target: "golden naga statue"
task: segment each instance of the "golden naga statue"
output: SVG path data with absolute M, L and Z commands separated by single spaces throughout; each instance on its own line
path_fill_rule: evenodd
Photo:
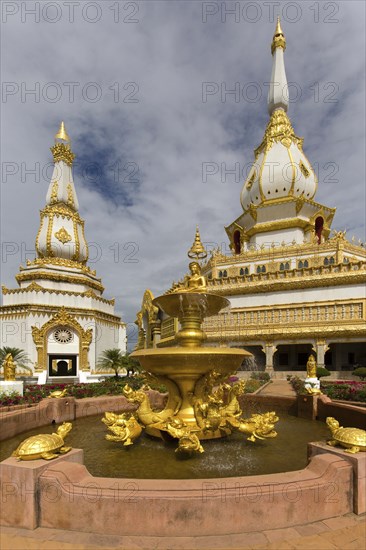
M 249 435 L 248 440 L 253 442 L 257 439 L 263 440 L 264 439 L 277 437 L 277 433 L 274 429 L 275 423 L 280 419 L 275 412 L 271 411 L 263 414 L 252 414 L 249 419 L 239 419 L 232 417 L 228 417 L 226 420 L 231 426 L 240 432 Z
M 5 381 L 14 381 L 16 380 L 15 373 L 16 369 L 16 365 L 12 356 L 11 353 L 8 353 L 5 358 L 3 362 L 4 378 Z
M 175 418 L 169 418 L 165 424 L 165 429 L 173 438 L 177 438 L 179 440 L 179 444 L 176 450 L 176 452 L 190 453 L 195 452 L 203 453 L 204 451 L 199 439 L 195 432 L 200 431 L 197 429 L 193 429 L 189 427 L 184 423 L 182 419 L 177 417 Z
M 64 447 L 64 440 L 72 428 L 72 424 L 69 422 L 65 422 L 59 426 L 56 433 L 50 434 L 42 434 L 30 437 L 23 441 L 12 454 L 18 460 L 32 460 L 41 459 L 49 460 L 57 458 L 60 454 L 64 454 L 70 451 L 72 447 Z
M 306 365 L 307 375 L 308 378 L 317 378 L 317 376 L 316 371 L 317 367 L 314 355 L 310 355 L 309 357 Z
M 122 392 L 129 402 L 139 405 L 136 412 L 140 422 L 145 426 L 148 426 L 157 423 L 165 422 L 170 417 L 174 416 L 179 410 L 182 402 L 179 391 L 174 382 L 164 377 L 157 377 L 163 384 L 167 386 L 169 391 L 167 404 L 163 410 L 158 412 L 153 412 L 147 392 L 150 389 L 148 385 L 144 385 L 140 390 L 133 390 L 127 383 L 123 388 Z
M 326 422 L 331 431 L 332 439 L 327 441 L 327 444 L 331 446 L 342 446 L 345 450 L 345 452 L 353 454 L 362 451 L 366 451 L 366 431 L 361 429 L 349 427 L 345 428 L 341 427 L 336 419 L 332 417 L 327 417 Z
M 142 426 L 137 421 L 133 414 L 127 413 L 117 414 L 110 412 L 106 412 L 104 418 L 102 418 L 102 422 L 106 424 L 108 428 L 114 435 L 107 434 L 105 437 L 107 440 L 121 442 L 126 446 L 132 445 L 137 438 L 142 434 Z

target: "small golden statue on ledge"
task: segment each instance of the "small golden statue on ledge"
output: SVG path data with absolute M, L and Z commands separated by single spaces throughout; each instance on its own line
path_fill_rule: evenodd
M 317 377 L 317 366 L 315 358 L 312 354 L 309 357 L 306 365 L 307 375 L 304 386 L 306 391 L 311 395 L 318 395 L 322 394 L 320 387 L 320 381 Z
M 16 365 L 12 356 L 11 353 L 8 353 L 5 358 L 3 364 L 4 376 L 4 380 L 7 381 L 15 381 L 16 379 L 15 377 Z
M 316 358 L 312 355 L 309 356 L 306 366 L 307 374 L 308 379 L 309 378 L 316 378 L 317 376 L 316 371 L 317 367 L 315 359 Z

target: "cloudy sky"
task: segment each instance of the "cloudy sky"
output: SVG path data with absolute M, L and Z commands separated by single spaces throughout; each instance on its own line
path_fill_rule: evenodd
M 187 263 L 186 252 L 192 242 L 197 222 L 204 242 L 228 250 L 224 227 L 242 213 L 239 198 L 245 174 L 263 135 L 268 118 L 266 100 L 272 60 L 270 50 L 276 16 L 280 14 L 287 41 L 285 60 L 291 98 L 289 114 L 297 135 L 304 137 L 304 150 L 320 176 L 316 201 L 338 209 L 333 226 L 365 241 L 365 3 L 361 1 L 313 2 L 287 2 L 113 1 L 105 0 L 97 2 L 2 2 L 2 171 L 1 194 L 2 282 L 12 288 L 19 265 L 34 256 L 34 243 L 51 173 L 52 158 L 49 150 L 61 119 L 65 122 L 76 158 L 74 176 L 82 216 L 86 221 L 86 235 L 91 247 L 91 264 L 106 287 L 105 297 L 116 297 L 116 310 L 129 325 L 129 335 L 133 340 L 133 323 L 146 287 L 158 295 L 185 273 Z

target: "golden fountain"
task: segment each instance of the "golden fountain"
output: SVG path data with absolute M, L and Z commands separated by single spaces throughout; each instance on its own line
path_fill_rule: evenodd
M 207 292 L 206 280 L 202 274 L 198 260 L 207 257 L 197 228 L 194 242 L 188 253 L 188 257 L 195 260 L 189 264 L 190 272 L 181 283 L 176 284 L 168 293 L 154 299 L 153 304 L 163 310 L 167 316 L 178 318 L 180 329 L 176 336 L 177 346 L 168 348 L 140 349 L 130 354 L 140 362 L 147 375 L 147 381 L 154 379 L 165 385 L 168 390 L 168 398 L 165 408 L 158 412 L 152 410 L 147 391 L 148 385 L 136 391 L 126 385 L 122 391 L 129 401 L 138 405 L 136 418 L 149 434 L 167 439 L 174 438 L 180 441 L 177 450 L 188 452 L 204 452 L 199 440 L 218 438 L 230 434 L 235 430 L 248 435 L 250 440 L 269 438 L 277 436 L 273 426 L 278 419 L 274 412 L 253 415 L 248 419 L 243 419 L 238 397 L 244 392 L 245 384 L 242 380 L 233 385 L 227 383 L 228 377 L 236 373 L 244 358 L 251 355 L 246 350 L 226 347 L 204 347 L 203 342 L 207 338 L 201 326 L 204 318 L 218 314 L 224 308 L 228 307 L 230 303 L 226 298 Z M 106 436 L 115 441 L 131 444 L 134 440 L 128 427 L 131 423 L 131 414 L 116 415 L 115 422 L 103 419 L 114 436 Z M 131 431 L 138 436 L 140 431 L 135 429 Z

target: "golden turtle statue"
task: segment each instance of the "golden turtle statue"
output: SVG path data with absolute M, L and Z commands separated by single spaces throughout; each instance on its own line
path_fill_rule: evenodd
M 65 388 L 62 390 L 56 390 L 51 392 L 48 396 L 48 398 L 55 398 L 57 399 L 65 397 L 67 394 L 67 389 Z
M 361 429 L 349 427 L 348 428 L 340 427 L 338 421 L 332 417 L 327 417 L 326 422 L 331 431 L 332 439 L 326 442 L 328 445 L 333 446 L 339 445 L 345 448 L 345 452 L 352 453 L 356 453 L 360 451 L 366 451 L 366 431 Z
M 42 458 L 42 459 L 49 460 L 56 458 L 61 454 L 65 454 L 71 450 L 71 447 L 64 447 L 64 439 L 72 429 L 72 424 L 69 422 L 65 422 L 59 426 L 56 433 L 50 434 L 42 434 L 30 437 L 23 441 L 12 454 L 18 460 L 34 460 Z

